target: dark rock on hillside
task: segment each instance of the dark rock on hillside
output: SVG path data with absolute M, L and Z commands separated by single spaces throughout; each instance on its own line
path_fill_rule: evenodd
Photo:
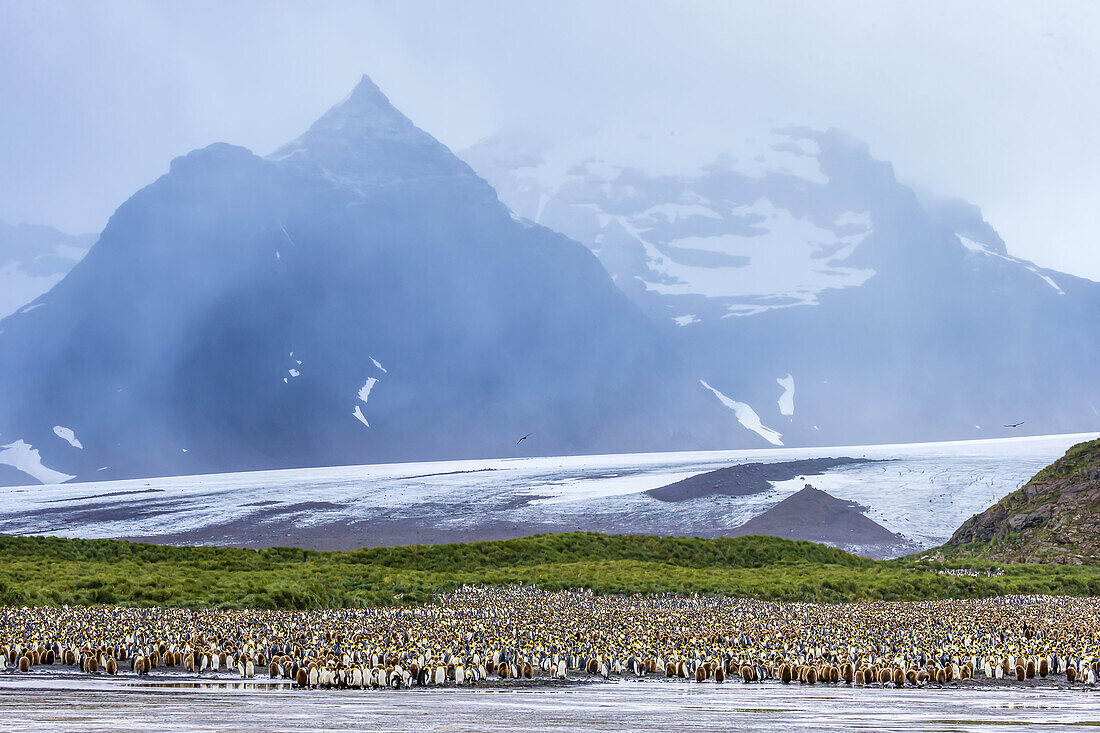
M 772 482 L 787 480 L 801 476 L 818 475 L 832 468 L 867 462 L 863 459 L 841 458 L 821 458 L 771 463 L 748 463 L 715 470 L 647 491 L 648 495 L 663 501 L 676 502 L 711 496 L 748 496 L 769 490 Z
M 807 484 L 804 488 L 732 531 L 730 536 L 764 535 L 796 540 L 805 540 L 835 546 L 857 554 L 876 558 L 895 557 L 915 550 L 916 546 L 904 536 L 894 533 L 865 516 L 856 504 L 838 499 Z

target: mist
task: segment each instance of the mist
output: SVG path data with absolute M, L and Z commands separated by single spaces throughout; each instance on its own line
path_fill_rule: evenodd
M 49 224 L 73 233 L 99 231 L 122 200 L 166 170 L 169 159 L 215 141 L 228 141 L 264 155 L 298 134 L 367 72 L 412 120 L 455 151 L 504 129 L 521 129 L 560 139 L 598 130 L 621 141 L 623 160 L 675 159 L 682 164 L 711 159 L 749 132 L 787 124 L 840 128 L 867 142 L 877 158 L 891 162 L 901 179 L 978 204 L 1015 255 L 1073 274 L 1100 280 L 1100 250 L 1096 246 L 1099 151 L 1092 128 L 1100 107 L 1093 89 L 1100 35 L 1100 7 L 1082 2 L 860 3 L 466 3 L 148 3 L 4 2 L 0 38 L 0 220 Z

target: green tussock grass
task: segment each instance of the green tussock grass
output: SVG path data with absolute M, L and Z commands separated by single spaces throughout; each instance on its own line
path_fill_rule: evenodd
M 930 563 L 908 559 L 884 562 L 867 560 L 827 546 L 768 537 L 705 539 L 570 533 L 501 541 L 321 552 L 289 548 L 255 550 L 203 547 L 176 547 L 115 541 L 0 536 L 0 605 L 117 605 L 235 608 L 298 608 L 353 607 L 428 602 L 434 594 L 465 584 L 534 584 L 547 589 L 587 587 L 598 593 L 707 593 L 786 601 L 914 600 L 1027 593 L 1100 595 L 1100 568 L 1025 565 L 1005 566 L 1005 575 L 992 578 L 943 576 L 928 571 L 964 563 Z M 971 562 L 967 567 L 989 566 Z

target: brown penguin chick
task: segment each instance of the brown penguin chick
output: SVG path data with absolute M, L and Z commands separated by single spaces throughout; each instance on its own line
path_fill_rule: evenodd
M 902 687 L 905 682 L 905 675 L 903 671 L 899 668 L 894 668 L 892 676 L 893 684 L 897 687 Z
M 1017 681 L 1024 681 L 1026 678 L 1026 671 L 1025 667 L 1021 665 L 1017 665 L 1015 671 Z
M 30 671 L 31 667 L 31 662 L 30 658 L 25 655 L 21 655 L 23 656 L 18 657 L 17 663 L 17 667 L 20 672 L 26 672 Z
M 745 664 L 739 667 L 739 675 L 743 682 L 747 683 L 753 681 L 754 675 L 754 668 L 749 665 Z
M 695 682 L 704 682 L 707 678 L 707 670 L 705 665 L 701 665 L 696 669 L 695 676 Z
M 300 667 L 297 672 L 295 679 L 295 685 L 299 688 L 307 688 L 309 684 L 308 672 L 304 667 Z
M 852 684 L 854 677 L 854 671 L 852 666 L 850 663 L 846 663 L 841 667 L 840 676 L 846 684 Z
M 1028 659 L 1025 668 L 1025 672 L 1026 678 L 1031 679 L 1035 677 L 1036 673 L 1036 668 L 1034 660 Z
M 725 682 L 725 670 L 723 665 L 716 665 L 714 672 L 714 676 L 715 682 L 720 683 Z
M 892 681 L 893 677 L 889 669 L 883 668 L 878 671 L 877 676 L 877 682 L 884 686 L 888 683 Z
M 1043 678 L 1047 677 L 1050 672 L 1050 665 L 1048 657 L 1042 657 L 1039 662 L 1038 671 L 1039 676 Z
M 108 657 L 105 664 L 105 670 L 106 674 L 111 675 L 117 674 L 117 663 L 113 657 Z
M 791 666 L 785 663 L 780 666 L 779 673 L 779 677 L 782 683 L 787 684 L 791 682 L 793 678 L 793 672 Z
M 806 677 L 806 682 L 811 685 L 815 684 L 818 680 L 818 673 L 816 668 L 812 666 L 807 668 Z
M 935 672 L 935 678 L 936 682 L 940 684 L 944 684 L 948 681 L 947 672 L 942 668 L 937 668 Z
M 853 677 L 853 683 L 857 685 L 866 685 L 865 677 L 865 673 L 863 669 L 855 670 Z

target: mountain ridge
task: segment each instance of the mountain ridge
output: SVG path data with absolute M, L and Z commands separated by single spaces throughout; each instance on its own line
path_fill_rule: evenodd
M 333 107 L 286 151 L 265 159 L 231 144 L 217 143 L 172 160 L 168 172 L 120 205 L 90 253 L 51 291 L 0 325 L 0 463 L 19 440 L 41 453 L 42 466 L 84 479 L 413 460 L 724 446 L 733 443 L 730 412 L 710 398 L 652 324 L 615 287 L 587 248 L 545 228 L 516 222 L 489 186 L 451 153 L 395 110 L 367 78 L 346 101 L 352 108 Z M 59 438 L 58 426 L 77 437 L 81 448 Z M 351 124 L 364 110 L 383 119 Z M 515 439 L 533 430 L 538 437 L 517 448 Z
M 753 411 L 743 426 L 764 437 L 777 434 L 784 445 L 832 445 L 1003 437 L 1021 432 L 1001 425 L 1023 421 L 1028 434 L 1087 432 L 1100 423 L 1100 388 L 1087 365 L 1100 358 L 1100 335 L 1094 314 L 1100 311 L 1100 284 L 1012 257 L 1003 239 L 974 204 L 903 184 L 889 162 L 875 159 L 868 145 L 841 131 L 790 127 L 774 129 L 742 151 L 687 170 L 648 169 L 606 154 L 587 142 L 526 142 L 519 136 L 494 136 L 462 152 L 519 216 L 550 226 L 591 247 L 619 286 L 688 356 L 696 373 L 729 400 Z

